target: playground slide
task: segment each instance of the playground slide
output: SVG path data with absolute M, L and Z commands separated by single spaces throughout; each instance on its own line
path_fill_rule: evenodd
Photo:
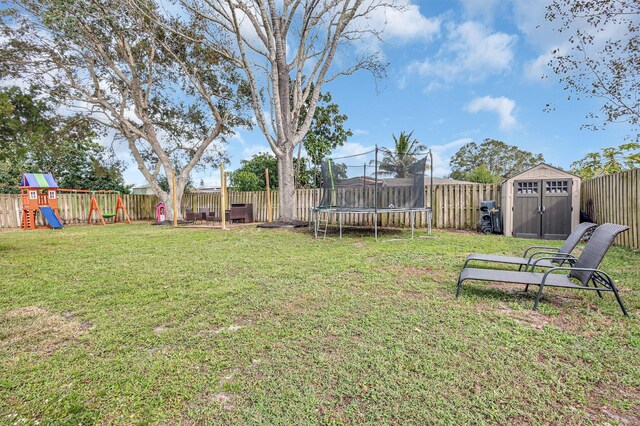
M 63 226 L 54 212 L 51 207 L 44 206 L 40 206 L 40 211 L 48 223 L 51 228 L 58 229 L 62 228 Z

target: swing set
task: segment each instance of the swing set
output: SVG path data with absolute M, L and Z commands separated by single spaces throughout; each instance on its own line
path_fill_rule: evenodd
M 86 190 L 64 189 L 60 189 L 59 192 L 66 193 L 87 194 L 91 194 L 91 198 L 87 218 L 87 224 L 91 224 L 93 219 L 95 223 L 106 225 L 107 221 L 111 220 L 113 224 L 119 222 L 118 212 L 121 211 L 123 220 L 130 224 L 131 222 L 128 212 L 123 202 L 119 191 L 107 190 Z M 115 203 L 115 210 L 111 213 L 103 212 L 98 203 L 97 194 L 105 194 L 105 197 L 116 196 Z

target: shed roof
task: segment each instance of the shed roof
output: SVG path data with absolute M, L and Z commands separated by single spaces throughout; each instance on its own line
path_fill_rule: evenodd
M 502 181 L 503 184 L 508 181 L 516 178 L 530 171 L 538 168 L 545 167 L 552 169 L 564 174 L 574 177 L 580 178 L 580 177 L 572 173 L 566 171 L 554 166 L 550 165 L 546 163 L 541 163 L 537 165 L 525 170 Z
M 40 188 L 46 189 L 47 188 L 60 188 L 54 179 L 51 174 L 33 173 L 24 173 L 20 185 L 21 187 Z

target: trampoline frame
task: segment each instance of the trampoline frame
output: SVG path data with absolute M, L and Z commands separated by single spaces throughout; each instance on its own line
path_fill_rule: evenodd
M 314 236 L 317 240 L 320 230 L 319 226 L 321 221 L 320 217 L 323 213 L 326 215 L 323 239 L 325 240 L 331 214 L 335 214 L 338 220 L 339 234 L 339 238 L 342 239 L 343 218 L 344 214 L 374 214 L 374 236 L 377 241 L 378 237 L 378 215 L 388 213 L 409 213 L 411 226 L 411 240 L 415 235 L 415 216 L 417 212 L 427 212 L 427 221 L 428 235 L 432 235 L 433 205 L 433 155 L 431 149 L 425 154 L 429 160 L 430 181 L 429 182 L 429 203 L 431 207 L 382 208 L 374 207 L 351 207 L 329 206 L 319 206 L 310 208 L 309 223 L 309 230 L 313 221 L 314 232 Z M 377 200 L 378 188 L 378 154 L 379 150 L 377 144 L 375 147 L 375 164 L 374 181 L 375 197 Z
M 409 213 L 410 217 L 411 231 L 411 239 L 415 238 L 415 222 L 416 212 L 427 212 L 427 223 L 428 235 L 432 235 L 432 209 L 428 207 L 422 208 L 387 208 L 383 209 L 367 208 L 342 208 L 338 207 L 330 208 L 310 208 L 311 213 L 309 221 L 309 228 L 313 221 L 314 235 L 317 240 L 320 229 L 319 225 L 321 221 L 320 217 L 323 213 L 327 215 L 326 224 L 323 234 L 323 239 L 325 239 L 330 215 L 334 214 L 338 217 L 339 238 L 342 239 L 343 221 L 343 215 L 348 214 L 374 214 L 374 236 L 377 241 L 378 237 L 378 215 L 386 213 Z

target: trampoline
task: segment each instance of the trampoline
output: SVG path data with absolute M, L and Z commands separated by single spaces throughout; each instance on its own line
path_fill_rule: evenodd
M 336 220 L 341 239 L 345 215 L 361 215 L 372 217 L 375 239 L 377 240 L 380 217 L 384 214 L 402 213 L 408 214 L 411 226 L 411 238 L 415 238 L 416 214 L 424 214 L 428 231 L 431 235 L 433 195 L 433 157 L 431 151 L 411 155 L 401 156 L 376 146 L 375 150 L 343 157 L 325 158 L 321 164 L 321 197 L 317 206 L 312 208 L 309 225 L 313 227 L 315 239 L 321 234 L 325 239 L 333 215 Z M 429 173 L 429 200 L 428 207 L 425 198 L 425 179 L 427 169 Z

